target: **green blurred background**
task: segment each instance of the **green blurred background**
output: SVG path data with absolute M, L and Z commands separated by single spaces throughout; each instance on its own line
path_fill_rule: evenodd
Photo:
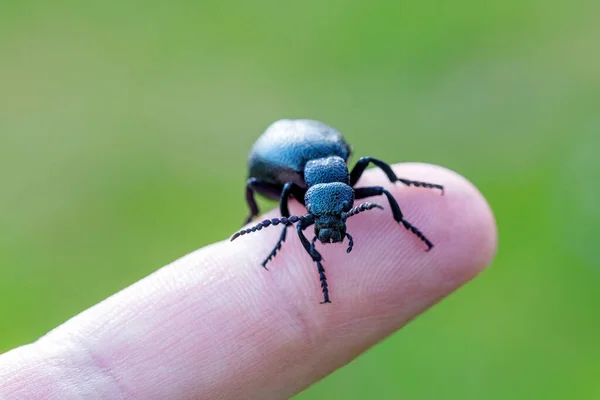
M 472 180 L 489 199 L 499 223 L 500 251 L 491 269 L 364 356 L 301 394 L 297 399 L 509 399 L 600 399 L 600 271 L 599 267 L 600 189 L 600 2 L 576 0 L 562 3 L 537 0 L 426 2 L 371 1 L 213 2 L 104 1 L 100 2 L 3 0 L 0 9 L 0 352 L 34 340 L 61 322 L 191 250 L 228 237 L 246 215 L 243 193 L 246 155 L 253 142 L 269 123 L 284 116 L 320 119 L 341 130 L 360 155 L 370 155 L 391 161 L 426 161 L 450 167 Z

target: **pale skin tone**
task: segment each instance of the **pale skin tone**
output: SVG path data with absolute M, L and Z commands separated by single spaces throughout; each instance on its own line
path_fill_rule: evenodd
M 0 355 L 0 399 L 287 399 L 344 365 L 473 278 L 490 263 L 496 251 L 496 225 L 488 205 L 480 193 L 465 179 L 441 167 L 419 164 L 398 164 L 393 167 L 398 176 L 445 185 L 446 193 L 441 197 L 438 191 L 389 183 L 380 170 L 368 170 L 357 186 L 380 185 L 388 188 L 398 200 L 407 220 L 420 228 L 436 246 L 427 253 L 424 244 L 392 220 L 390 208 L 384 196 L 367 199 L 383 206 L 385 210 L 370 210 L 348 220 L 348 231 L 356 241 L 352 253 L 346 254 L 346 244 L 316 245 L 324 259 L 332 303 L 323 306 L 316 268 L 291 229 L 281 251 L 266 271 L 259 265 L 279 237 L 280 229 L 272 227 L 231 242 L 227 239 L 196 251 L 163 268 L 68 321 L 35 342 Z M 306 212 L 298 203 L 292 202 L 290 211 L 298 216 Z M 265 216 L 278 216 L 277 208 Z

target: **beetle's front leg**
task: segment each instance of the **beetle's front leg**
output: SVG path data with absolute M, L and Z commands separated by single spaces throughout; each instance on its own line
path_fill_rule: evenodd
M 290 196 L 292 196 L 299 200 L 303 205 L 304 201 L 304 195 L 306 190 L 293 183 L 289 182 L 284 185 L 280 195 L 280 212 L 283 217 L 290 217 L 289 207 L 288 205 Z M 266 265 L 276 256 L 277 252 L 281 249 L 282 245 L 286 238 L 287 229 L 287 225 L 283 227 L 278 241 L 271 252 L 261 264 L 266 269 L 267 269 Z
M 314 223 L 314 220 L 301 220 L 297 225 L 297 229 L 298 235 L 305 249 L 312 259 L 317 265 L 322 291 L 324 298 L 323 302 L 320 304 L 330 303 L 327 280 L 325 274 L 325 270 L 322 265 L 322 258 L 320 254 L 308 240 L 305 235 L 303 231 Z

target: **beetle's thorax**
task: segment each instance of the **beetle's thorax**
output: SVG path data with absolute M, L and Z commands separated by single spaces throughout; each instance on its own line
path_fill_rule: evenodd
M 308 188 L 305 195 L 305 203 L 308 211 L 317 218 L 327 215 L 341 215 L 342 212 L 347 211 L 352 207 L 354 200 L 354 190 L 349 185 L 350 181 L 348 169 L 343 158 L 335 156 L 321 158 L 307 161 L 304 171 L 304 178 Z
M 354 190 L 349 185 L 349 174 L 345 161 L 339 157 L 333 156 L 309 161 L 305 168 L 305 178 L 308 188 L 305 197 L 306 210 L 315 217 L 315 233 L 321 242 L 326 243 L 343 241 L 346 233 L 345 219 L 341 215 L 350 210 L 354 202 Z
M 308 187 L 318 184 L 337 182 L 343 183 L 347 185 L 350 183 L 350 179 L 347 165 L 343 158 L 336 156 L 330 156 L 328 157 L 314 159 L 307 162 L 304 169 L 304 179 Z

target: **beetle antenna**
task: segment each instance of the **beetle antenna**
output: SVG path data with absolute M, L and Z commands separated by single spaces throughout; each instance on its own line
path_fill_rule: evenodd
M 275 226 L 281 224 L 288 226 L 307 218 L 311 218 L 312 214 L 308 214 L 303 216 L 295 216 L 285 217 L 279 218 L 267 219 L 250 228 L 245 229 L 238 232 L 233 235 L 230 241 L 234 240 L 240 236 L 261 230 L 272 225 Z
M 377 204 L 373 203 L 365 202 L 353 208 L 347 212 L 346 213 L 342 213 L 342 219 L 345 220 L 361 212 L 375 208 L 382 209 L 383 211 L 383 207 Z

